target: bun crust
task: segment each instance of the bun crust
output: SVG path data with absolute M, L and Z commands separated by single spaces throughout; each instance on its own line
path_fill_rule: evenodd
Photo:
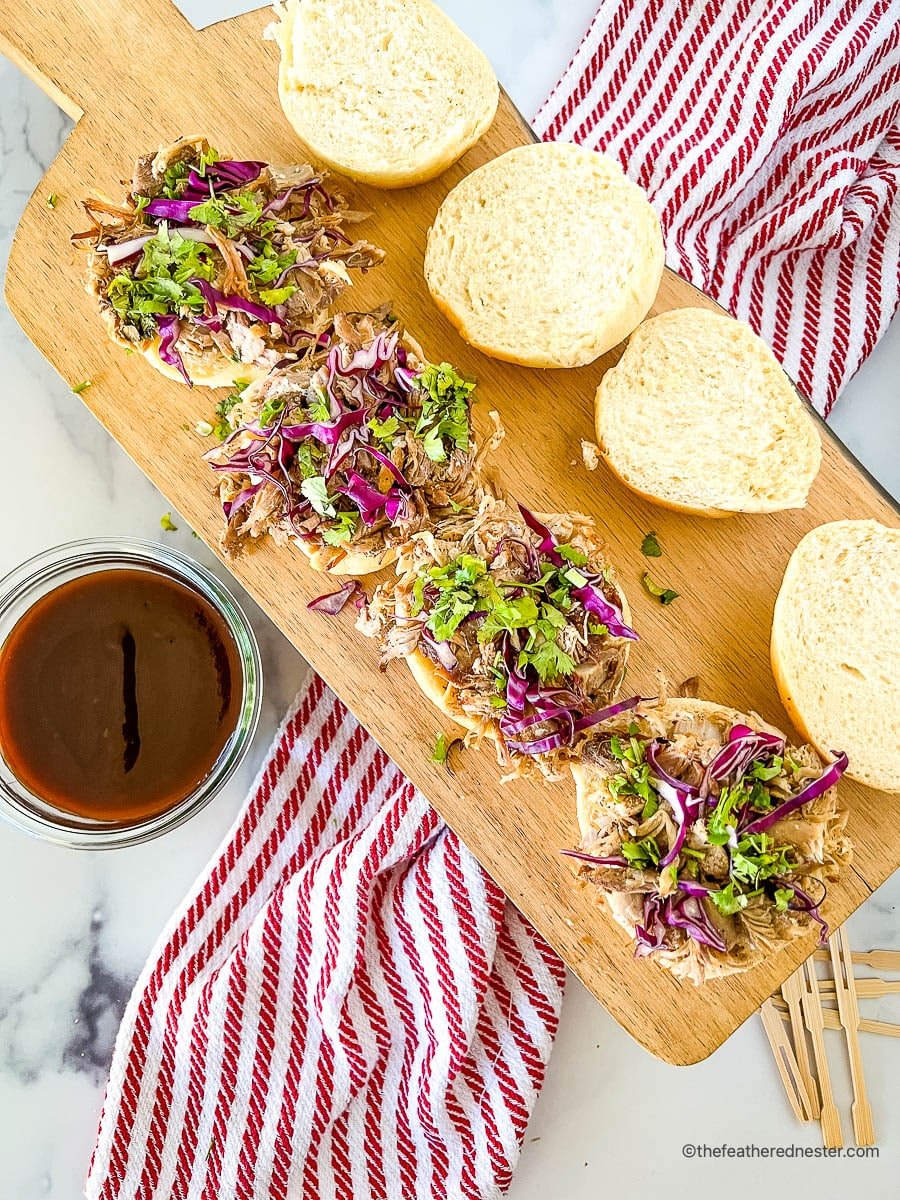
M 307 557 L 310 566 L 313 570 L 334 575 L 351 575 L 355 576 L 373 574 L 396 561 L 398 553 L 395 547 L 388 548 L 379 556 L 350 552 L 336 562 L 332 562 L 333 551 L 331 547 L 301 538 L 294 538 L 294 544 Z
M 659 220 L 640 188 L 628 180 L 615 161 L 573 144 L 538 143 L 509 150 L 466 176 L 446 197 L 429 232 L 425 260 L 425 276 L 434 301 L 470 344 L 499 359 L 537 367 L 574 367 L 586 365 L 623 340 L 649 311 L 659 287 L 665 260 Z
M 210 354 L 201 361 L 183 355 L 184 362 L 194 386 L 213 388 L 233 388 L 236 380 L 251 382 L 264 378 L 267 373 L 267 368 L 256 364 L 239 364 L 219 354 Z M 170 379 L 183 384 L 185 380 L 177 369 L 161 359 L 158 352 L 159 344 L 158 338 L 154 343 L 146 347 L 142 352 L 147 361 L 158 371 Z

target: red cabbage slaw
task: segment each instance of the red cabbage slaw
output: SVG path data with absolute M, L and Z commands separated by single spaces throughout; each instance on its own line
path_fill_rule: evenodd
M 649 783 L 670 808 L 677 830 L 667 853 L 657 862 L 660 871 L 678 861 L 692 824 L 707 817 L 718 799 L 710 793 L 711 782 L 738 785 L 756 763 L 769 767 L 775 757 L 783 758 L 787 749 L 784 737 L 738 724 L 731 728 L 726 742 L 707 764 L 699 786 L 679 779 L 664 769 L 658 756 L 666 741 L 656 737 L 644 740 L 644 757 L 650 768 Z M 721 932 L 704 902 L 724 885 L 708 884 L 676 874 L 674 890 L 664 897 L 656 891 L 645 894 L 642 920 L 635 927 L 637 958 L 670 948 L 666 940 L 666 928 L 681 928 L 695 941 L 722 953 L 726 948 Z M 757 817 L 748 805 L 739 810 L 727 843 L 722 847 L 729 859 L 728 883 L 732 882 L 732 855 L 740 839 L 765 832 L 836 785 L 848 765 L 845 753 L 836 753 L 817 778 L 810 781 L 795 794 Z M 820 926 L 821 940 L 827 939 L 828 927 L 819 910 L 825 895 L 825 885 L 817 879 L 823 891 L 816 900 L 794 878 L 803 876 L 802 863 L 787 875 L 779 874 L 769 881 L 773 887 L 793 892 L 786 909 L 806 915 Z M 622 855 L 596 856 L 584 851 L 562 851 L 591 867 L 628 868 L 628 860 Z
M 530 758 L 549 755 L 572 746 L 580 735 L 591 727 L 639 705 L 642 697 L 634 696 L 599 708 L 575 677 L 557 682 L 542 681 L 531 663 L 520 664 L 519 649 L 512 634 L 505 631 L 497 642 L 496 666 L 505 674 L 504 693 L 505 707 L 496 722 L 506 750 Z M 494 560 L 504 551 L 514 547 L 525 572 L 525 581 L 532 585 L 541 579 L 546 562 L 566 569 L 570 567 L 558 550 L 556 537 L 526 508 L 519 503 L 518 508 L 527 530 L 537 535 L 536 543 L 525 537 L 504 537 L 495 548 Z M 584 612 L 604 616 L 608 636 L 634 641 L 638 635 L 624 621 L 620 608 L 602 594 L 602 576 L 578 567 L 583 583 L 571 590 L 572 597 Z M 427 629 L 425 614 L 422 618 L 421 639 L 429 656 L 451 675 L 458 668 L 457 658 L 450 643 L 436 640 Z M 486 613 L 475 609 L 467 619 L 483 619 Z M 540 736 L 532 738 L 522 736 L 541 726 Z
M 314 335 L 299 327 L 298 317 L 319 311 L 345 285 L 346 274 L 318 276 L 320 261 L 335 257 L 364 270 L 378 261 L 382 253 L 364 243 L 353 243 L 338 226 L 344 215 L 344 200 L 331 195 L 311 167 L 273 168 L 258 160 L 219 160 L 202 138 L 177 141 L 161 164 L 150 167 L 152 182 L 146 174 L 149 155 L 140 160 L 129 200 L 121 207 L 94 200 L 84 201 L 94 229 L 73 236 L 73 241 L 90 237 L 106 265 L 91 268 L 98 296 L 110 306 L 127 340 L 145 347 L 156 337 L 160 358 L 192 384 L 178 342 L 190 327 L 209 332 L 198 343 L 203 349 L 229 357 L 233 322 L 225 323 L 222 314 L 241 313 L 266 329 L 253 331 L 288 354 L 299 339 L 313 340 Z M 310 297 L 307 281 L 299 288 L 288 278 L 295 270 L 317 280 Z M 200 257 L 187 253 L 183 243 L 202 243 Z M 303 303 L 287 302 L 298 290 Z M 161 238 L 161 250 L 150 245 Z M 210 280 L 225 282 L 220 290 Z M 108 214 L 103 223 L 96 214 Z M 354 221 L 362 214 L 347 214 Z
M 247 475 L 248 481 L 236 496 L 222 503 L 226 521 L 233 523 L 266 483 L 274 485 L 282 495 L 283 515 L 295 536 L 309 541 L 345 515 L 353 515 L 368 529 L 397 526 L 409 517 L 414 489 L 390 455 L 378 446 L 373 426 L 398 416 L 395 445 L 404 445 L 405 432 L 421 403 L 417 382 L 421 365 L 412 363 L 394 324 L 353 352 L 334 333 L 318 348 L 326 360 L 311 372 L 309 386 L 303 384 L 264 425 L 257 416 L 241 422 L 225 440 L 204 455 L 214 471 L 228 475 Z M 321 483 L 330 513 L 317 506 L 303 488 L 308 479 L 295 467 L 302 447 L 314 447 L 321 463 Z M 304 405 L 313 384 L 327 406 L 328 416 L 310 419 Z

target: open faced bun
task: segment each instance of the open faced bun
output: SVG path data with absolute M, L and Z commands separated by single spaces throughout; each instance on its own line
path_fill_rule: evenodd
M 720 517 L 739 512 L 760 513 L 803 507 L 821 462 L 821 444 L 814 420 L 767 345 L 747 325 L 724 314 L 697 307 L 671 310 L 644 322 L 633 334 L 619 363 L 605 374 L 596 392 L 596 434 L 605 462 L 624 483 L 641 496 L 668 508 L 701 516 Z
M 781 698 L 796 726 L 823 754 L 838 748 L 849 754 L 848 776 L 885 792 L 900 793 L 900 530 L 867 519 L 827 523 L 805 534 L 789 560 L 775 606 L 771 638 L 771 664 Z
M 426 281 L 435 301 L 468 342 L 494 357 L 532 367 L 576 367 L 588 364 L 623 340 L 645 316 L 656 298 L 665 262 L 659 219 L 641 189 L 627 178 L 616 161 L 574 144 L 540 143 L 511 149 L 467 175 L 445 198 L 429 232 L 424 266 Z
M 481 138 L 493 121 L 500 91 L 488 59 L 432 0 L 288 0 L 275 7 L 279 20 L 273 31 L 281 51 L 278 92 L 285 115 L 313 156 L 349 177 L 384 188 L 398 188 L 421 183 L 442 173 Z

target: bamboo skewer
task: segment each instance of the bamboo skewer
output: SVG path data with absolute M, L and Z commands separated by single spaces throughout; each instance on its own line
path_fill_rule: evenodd
M 852 963 L 859 965 L 865 965 L 877 970 L 900 971 L 900 951 L 884 950 L 877 949 L 866 952 L 852 951 Z M 828 951 L 821 950 L 815 952 L 815 958 L 820 961 L 831 961 Z
M 786 1028 L 770 998 L 761 1005 L 762 1022 L 792 1109 L 799 1120 L 808 1121 L 812 1119 L 812 1105 Z
M 875 1144 L 875 1140 L 871 1108 L 866 1091 L 859 1036 L 860 1017 L 849 940 L 845 929 L 841 926 L 830 940 L 830 946 L 839 1016 L 846 1036 L 854 1097 L 851 1110 L 855 1138 L 857 1146 L 870 1146 Z
M 811 1069 L 806 1033 L 802 1010 L 803 968 L 801 967 L 782 985 L 782 992 L 788 1007 L 793 1037 L 795 1054 L 801 1076 L 810 1104 L 809 1110 L 811 1118 L 819 1118 L 821 1108 L 817 1084 Z
M 818 988 L 818 981 L 814 960 L 808 960 L 806 964 L 807 985 L 802 991 L 802 1005 L 807 1027 L 811 1036 L 821 1097 L 821 1108 L 820 1115 L 824 1144 L 828 1148 L 837 1148 L 843 1145 L 840 1117 L 833 1096 L 823 1034 L 824 1018 Z
M 900 1025 L 873 1019 L 861 1018 L 859 1025 L 859 1032 L 892 1037 L 900 1037 Z M 830 1030 L 840 1030 L 841 1026 L 838 1012 L 832 1008 L 823 1008 L 822 1012 L 824 1028 Z M 790 1016 L 787 1003 L 775 996 L 772 1002 L 784 1021 L 790 1021 Z
M 896 994 L 900 994 L 900 981 L 890 981 L 877 978 L 865 978 L 855 977 L 855 986 L 858 999 L 877 999 Z M 820 995 L 824 998 L 833 999 L 836 993 L 836 986 L 833 980 L 819 980 Z

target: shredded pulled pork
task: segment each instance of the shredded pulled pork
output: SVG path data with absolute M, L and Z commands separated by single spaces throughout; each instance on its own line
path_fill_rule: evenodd
M 434 528 L 414 534 L 403 550 L 400 578 L 393 588 L 375 596 L 369 619 L 381 628 L 383 668 L 393 659 L 423 654 L 437 677 L 446 681 L 446 704 L 470 727 L 469 740 L 492 739 L 507 778 L 537 771 L 551 779 L 561 778 L 580 738 L 578 721 L 606 705 L 617 695 L 624 675 L 628 641 L 613 635 L 572 595 L 571 587 L 539 550 L 539 538 L 508 502 L 485 494 L 474 519 L 451 517 Z M 583 563 L 579 570 L 598 574 L 608 604 L 621 614 L 622 596 L 613 578 L 606 551 L 591 520 L 577 513 L 542 516 L 557 543 Z M 477 570 L 483 574 L 474 586 L 488 599 L 471 601 L 475 606 L 444 639 L 436 631 L 442 589 L 460 564 L 462 572 Z M 530 625 L 526 611 L 521 628 L 503 628 L 504 604 L 528 596 L 536 597 L 537 617 Z M 499 592 L 501 604 L 488 611 Z M 543 620 L 553 609 L 553 625 Z
M 352 555 L 379 564 L 388 552 L 441 525 L 461 523 L 476 511 L 483 494 L 479 468 L 484 456 L 469 431 L 469 396 L 473 387 L 444 363 L 437 369 L 423 361 L 419 347 L 404 335 L 397 320 L 384 308 L 368 313 L 338 314 L 302 363 L 283 366 L 234 397 L 223 442 L 205 456 L 219 476 L 219 497 L 226 517 L 222 547 L 232 555 L 253 540 L 269 535 L 279 544 L 298 539 L 317 554 L 318 565 L 328 570 Z
M 790 746 L 752 717 L 737 725 L 732 711 L 684 698 L 639 706 L 634 712 L 610 720 L 585 743 L 578 776 L 579 806 L 590 824 L 579 851 L 599 861 L 579 861 L 578 874 L 597 889 L 617 920 L 635 937 L 637 956 L 647 955 L 675 974 L 694 983 L 748 969 L 776 949 L 805 932 L 814 920 L 825 928 L 819 910 L 828 883 L 849 864 L 852 849 L 845 830 L 847 816 L 837 802 L 838 762 L 825 766 L 812 746 Z
M 244 365 L 266 370 L 284 359 L 295 359 L 314 338 L 323 315 L 350 284 L 349 269 L 366 270 L 383 260 L 383 252 L 367 242 L 348 238 L 344 227 L 367 216 L 350 210 L 344 195 L 325 187 L 326 175 L 306 164 L 291 166 L 221 160 L 203 137 L 194 137 L 144 155 L 137 161 L 128 198 L 119 206 L 89 198 L 83 204 L 92 227 L 73 239 L 90 244 L 87 289 L 95 297 L 112 339 L 125 346 L 143 349 L 161 344 L 161 355 L 190 381 L 224 360 L 234 361 L 236 377 Z

